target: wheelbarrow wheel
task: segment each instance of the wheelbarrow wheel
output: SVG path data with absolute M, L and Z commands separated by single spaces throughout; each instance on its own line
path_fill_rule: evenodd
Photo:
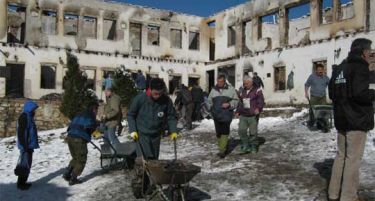
M 115 159 L 113 158 L 105 158 L 101 157 L 101 165 L 102 169 L 107 171 L 111 170 L 112 167 L 115 161 Z

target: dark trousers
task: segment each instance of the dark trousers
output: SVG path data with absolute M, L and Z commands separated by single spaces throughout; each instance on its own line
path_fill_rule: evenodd
M 197 121 L 202 119 L 200 112 L 201 104 L 200 102 L 194 102 L 194 108 L 193 117 L 193 121 Z
M 194 103 L 190 102 L 192 103 L 188 103 L 187 105 L 183 105 L 185 106 L 185 116 L 186 126 L 189 128 L 193 127 L 192 126 L 192 120 L 194 107 Z
M 27 164 L 29 168 L 27 172 L 29 173 L 27 174 L 18 176 L 17 184 L 19 185 L 26 184 L 26 183 L 28 179 L 32 163 L 33 151 L 27 151 L 26 153 L 22 153 L 21 151 L 21 154 L 24 154 L 19 157 L 28 157 L 25 159 L 20 158 L 22 159 L 20 160 L 27 160 Z
M 229 135 L 230 133 L 230 126 L 231 122 L 219 122 L 215 120 L 214 121 L 215 129 L 217 138 L 220 138 L 222 134 L 223 135 Z
M 140 133 L 138 142 L 136 148 L 137 157 L 142 157 L 142 151 L 143 153 L 143 157 L 145 157 L 145 159 L 156 159 L 156 161 L 159 157 L 160 147 L 161 135 L 160 133 L 154 134 L 144 134 Z
M 77 176 L 81 175 L 84 169 L 86 164 L 88 151 L 87 146 L 87 141 L 81 138 L 77 138 L 69 137 L 68 135 L 67 139 L 69 150 L 72 157 L 72 161 L 71 159 L 69 166 L 74 169 L 73 170 L 74 175 Z

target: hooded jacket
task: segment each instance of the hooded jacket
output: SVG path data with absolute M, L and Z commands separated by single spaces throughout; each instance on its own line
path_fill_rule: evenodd
M 81 138 L 89 142 L 91 141 L 91 135 L 95 130 L 97 126 L 95 115 L 94 113 L 89 110 L 85 112 L 77 115 L 73 118 L 73 119 L 69 125 L 67 132 L 68 132 L 68 136 L 75 138 Z
M 334 108 L 334 120 L 336 129 L 340 131 L 349 131 L 358 130 L 366 132 L 374 128 L 374 109 L 372 103 L 375 99 L 375 91 L 370 89 L 369 90 L 370 78 L 369 63 L 359 56 L 349 54 L 349 57 L 341 64 L 333 69 L 332 76 L 329 85 L 329 97 L 332 99 Z
M 24 108 L 22 113 L 18 119 L 17 126 L 17 145 L 20 151 L 27 151 L 39 148 L 37 130 L 36 125 L 34 119 L 34 112 L 39 106 L 34 102 L 30 100 L 29 100 L 24 104 Z
M 211 112 L 213 117 L 215 121 L 222 122 L 231 122 L 233 117 L 234 112 L 233 112 L 236 107 L 237 107 L 238 99 L 237 93 L 233 87 L 227 84 L 225 84 L 222 88 L 215 86 L 211 91 L 208 98 L 208 103 L 211 109 Z M 222 108 L 222 103 L 229 103 L 231 107 L 227 108 Z

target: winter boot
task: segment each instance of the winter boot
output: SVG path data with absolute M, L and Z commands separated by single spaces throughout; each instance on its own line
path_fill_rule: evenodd
M 71 177 L 69 181 L 69 185 L 72 186 L 73 185 L 82 183 L 82 181 L 78 179 L 77 178 L 77 174 L 76 176 L 73 172 L 71 175 Z
M 228 139 L 228 135 L 221 135 L 219 139 L 218 138 L 219 149 L 219 153 L 217 155 L 221 158 L 225 158 L 225 157 L 227 154 L 227 149 Z
M 25 182 L 27 181 L 27 177 L 18 177 L 17 184 L 17 188 L 21 190 L 27 190 L 33 185 L 30 183 Z
M 250 151 L 250 147 L 249 143 L 242 143 L 240 150 L 243 154 L 249 153 Z
M 65 179 L 63 180 L 70 181 L 72 172 L 73 171 L 73 167 L 69 166 L 68 166 L 63 174 L 63 176 L 61 176 Z
M 258 145 L 254 144 L 252 144 L 249 148 L 248 152 L 249 150 L 249 152 L 254 154 L 258 153 Z

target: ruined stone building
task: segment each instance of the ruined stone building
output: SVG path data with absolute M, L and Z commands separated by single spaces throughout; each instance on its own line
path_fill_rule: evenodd
M 375 0 L 254 0 L 223 11 L 208 17 L 201 17 L 133 5 L 95 0 L 0 0 L 0 96 L 16 94 L 35 99 L 50 93 L 63 93 L 62 84 L 66 66 L 65 49 L 71 49 L 78 58 L 81 67 L 90 80 L 92 89 L 101 94 L 103 76 L 121 65 L 134 72 L 140 69 L 150 77 L 163 77 L 171 94 L 178 83 L 190 84 L 198 81 L 204 90 L 209 90 L 214 85 L 217 74 L 224 73 L 228 76 L 228 81 L 238 89 L 241 85 L 244 73 L 258 72 L 265 84 L 264 93 L 268 104 L 304 103 L 304 83 L 317 63 L 322 63 L 326 66 L 327 74 L 331 74 L 332 66 L 341 62 L 347 55 L 351 43 L 355 38 L 364 37 L 375 41 Z M 301 15 L 295 15 L 302 10 L 306 11 Z

